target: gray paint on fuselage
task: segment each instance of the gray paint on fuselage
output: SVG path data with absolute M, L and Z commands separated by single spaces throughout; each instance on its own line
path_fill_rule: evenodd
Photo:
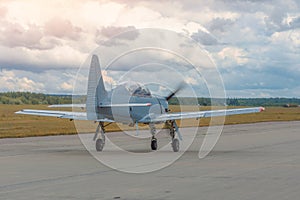
M 134 106 L 110 107 L 101 107 L 101 104 L 97 109 L 99 118 L 104 118 L 113 119 L 111 120 L 127 123 L 133 123 L 137 122 L 143 118 L 147 115 L 151 113 L 156 114 L 161 114 L 165 113 L 168 109 L 168 103 L 165 99 L 164 97 L 160 97 L 156 96 L 148 97 L 130 96 L 129 98 L 129 102 L 125 102 L 120 100 L 125 99 L 126 99 L 126 97 L 118 95 L 119 98 L 117 103 L 114 101 L 107 102 L 104 104 L 126 104 L 149 103 L 152 105 L 150 106 Z
M 165 112 L 165 108 L 163 107 L 162 106 L 160 102 L 162 101 L 162 100 L 155 97 L 142 97 L 132 96 L 130 99 L 130 103 L 151 103 L 151 106 L 134 107 L 130 107 L 130 115 L 133 121 L 133 122 L 137 122 L 143 118 L 150 113 L 157 114 L 161 114 Z
M 131 82 L 129 83 L 124 83 L 119 85 L 115 88 L 105 93 L 98 93 L 98 98 L 97 115 L 98 119 L 105 118 L 120 122 L 127 123 L 133 123 L 137 122 L 149 114 L 162 114 L 168 111 L 168 104 L 167 100 L 163 97 L 151 94 L 148 88 L 137 83 Z M 151 106 L 128 106 L 106 107 L 101 107 L 101 105 L 131 104 L 144 104 L 147 103 L 151 104 Z

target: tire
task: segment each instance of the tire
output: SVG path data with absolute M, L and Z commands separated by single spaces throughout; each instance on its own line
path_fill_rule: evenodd
M 173 139 L 172 143 L 172 147 L 174 152 L 178 152 L 180 147 L 179 142 L 180 141 L 176 138 L 174 139 Z
M 158 147 L 157 143 L 157 139 L 152 139 L 151 142 L 151 149 L 153 150 L 157 150 L 157 145 Z
M 104 147 L 104 143 L 105 144 L 103 140 L 101 139 L 97 139 L 96 142 L 96 150 L 98 151 L 102 151 Z

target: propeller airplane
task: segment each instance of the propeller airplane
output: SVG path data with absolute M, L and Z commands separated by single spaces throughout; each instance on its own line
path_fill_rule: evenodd
M 169 130 L 171 141 L 171 145 L 174 152 L 178 152 L 180 144 L 179 140 L 182 140 L 182 136 L 177 125 L 176 120 L 183 120 L 181 119 L 213 117 L 241 114 L 255 113 L 263 111 L 264 107 L 258 107 L 230 109 L 203 111 L 189 112 L 180 112 L 174 113 L 170 112 L 168 101 L 178 92 L 183 88 L 182 84 L 170 94 L 164 97 L 152 94 L 148 88 L 138 83 L 130 82 L 124 83 L 117 86 L 112 91 L 107 91 L 105 88 L 101 72 L 99 60 L 97 55 L 92 55 L 89 72 L 86 104 L 70 104 L 52 105 L 48 107 L 85 107 L 85 112 L 44 110 L 38 110 L 26 109 L 16 112 L 16 114 L 22 114 L 42 116 L 47 116 L 61 118 L 66 118 L 72 120 L 89 120 L 97 122 L 98 124 L 93 140 L 95 141 L 96 151 L 102 151 L 105 144 L 105 123 L 118 123 L 135 124 L 138 126 L 139 123 L 149 125 L 151 134 L 151 150 L 157 150 L 158 146 L 157 144 L 155 124 L 164 123 Z

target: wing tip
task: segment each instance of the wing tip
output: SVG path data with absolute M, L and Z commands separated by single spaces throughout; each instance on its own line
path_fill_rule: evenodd
M 265 108 L 264 107 L 260 107 L 260 112 L 266 111 L 265 110 Z

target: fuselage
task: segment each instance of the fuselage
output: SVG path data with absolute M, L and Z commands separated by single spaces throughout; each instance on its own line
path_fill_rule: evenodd
M 131 83 L 130 85 L 126 84 L 122 84 L 116 87 L 116 88 L 109 92 L 105 100 L 98 103 L 97 111 L 98 117 L 111 119 L 117 122 L 126 123 L 134 123 L 138 122 L 142 119 L 150 115 L 161 114 L 168 112 L 168 104 L 167 100 L 163 97 L 151 94 L 149 89 L 136 83 Z M 108 104 L 117 105 L 121 104 L 125 106 L 107 107 L 101 107 L 101 104 Z M 136 104 L 147 104 L 147 106 L 129 106 Z

